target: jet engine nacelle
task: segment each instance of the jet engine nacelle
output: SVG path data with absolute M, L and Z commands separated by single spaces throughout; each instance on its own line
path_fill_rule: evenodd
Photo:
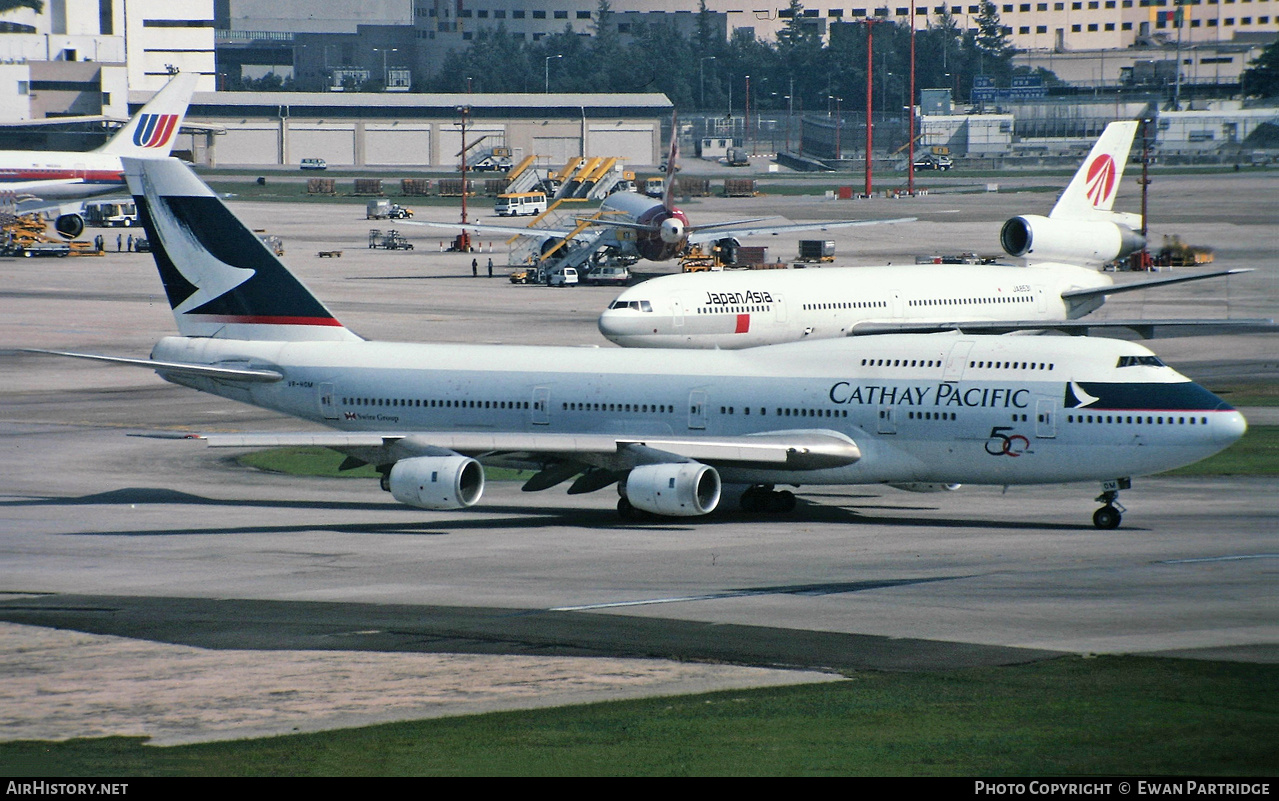
M 83 217 L 78 214 L 65 214 L 57 217 L 54 223 L 55 230 L 62 236 L 67 239 L 74 239 L 82 234 L 85 226 Z
M 679 219 L 671 217 L 663 220 L 660 226 L 659 235 L 662 241 L 668 244 L 676 244 L 681 242 L 685 239 L 686 235 L 684 223 Z
M 963 485 L 959 484 L 913 482 L 911 483 L 892 483 L 888 485 L 896 489 L 912 492 L 927 493 L 956 491 Z
M 1023 215 L 1008 220 L 1001 229 L 1000 240 L 1006 252 L 1012 256 L 1033 258 L 1040 261 L 1063 261 L 1069 263 L 1104 264 L 1123 257 L 1144 247 L 1146 242 L 1139 233 L 1124 225 L 1104 220 L 1080 221 L 1053 219 L 1036 215 Z
M 721 496 L 721 483 L 718 473 L 714 468 L 698 463 L 675 463 L 639 466 L 631 470 L 620 490 L 633 507 L 654 514 L 683 517 L 704 515 L 716 509 Z
M 484 486 L 484 474 L 481 465 L 473 459 L 459 455 L 435 457 L 417 457 L 400 460 L 393 465 L 388 478 L 388 486 L 394 498 L 401 503 L 419 508 L 438 510 L 470 507 L 480 500 Z

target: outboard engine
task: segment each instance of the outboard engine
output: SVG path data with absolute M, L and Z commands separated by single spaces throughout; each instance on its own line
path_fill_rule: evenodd
M 54 227 L 58 234 L 67 239 L 74 239 L 82 234 L 85 226 L 84 221 L 82 216 L 78 214 L 65 214 L 57 217 L 54 223 Z

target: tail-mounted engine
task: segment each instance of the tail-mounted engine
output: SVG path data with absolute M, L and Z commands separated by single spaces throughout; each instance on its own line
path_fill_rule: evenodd
M 400 460 L 393 465 L 388 477 L 389 489 L 396 500 L 407 505 L 432 510 L 465 508 L 474 505 L 481 497 L 484 487 L 484 474 L 481 465 L 473 459 L 459 455 L 433 457 L 417 457 Z
M 618 490 L 634 507 L 653 514 L 686 517 L 704 515 L 716 509 L 721 496 L 721 482 L 716 469 L 705 465 L 692 462 L 646 465 L 632 469 Z
M 1036 215 L 1023 215 L 1008 220 L 1001 230 L 1000 241 L 1006 252 L 1012 256 L 1032 258 L 1038 261 L 1060 261 L 1079 264 L 1106 264 L 1143 248 L 1146 242 L 1139 233 L 1122 224 L 1104 220 L 1088 221 L 1054 219 Z

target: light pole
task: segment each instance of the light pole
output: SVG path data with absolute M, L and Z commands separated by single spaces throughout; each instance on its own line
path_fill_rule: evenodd
M 398 48 L 374 48 L 375 52 L 380 51 L 383 56 L 383 82 L 384 92 L 388 88 L 389 84 L 387 57 L 387 52 L 398 52 Z
M 750 74 L 744 75 L 745 81 L 745 91 L 744 112 L 745 124 L 744 133 L 746 142 L 743 144 L 749 143 L 751 135 L 750 116 Z
M 563 57 L 561 53 L 553 56 L 549 56 L 545 58 L 544 67 L 544 76 L 545 80 L 544 89 L 544 93 L 549 93 L 549 64 L 550 60 L 559 59 Z
M 841 136 L 842 118 L 842 97 L 835 97 L 836 105 L 835 132 L 835 160 L 842 160 Z
M 915 84 L 916 75 L 915 50 L 915 1 L 911 0 L 910 11 L 911 26 L 910 39 L 910 83 L 908 117 L 908 192 L 913 198 L 914 194 L 914 157 L 915 123 L 914 110 L 916 89 Z
M 701 58 L 699 64 L 699 69 L 700 77 L 699 81 L 700 93 L 700 105 L 703 110 L 705 109 L 704 80 L 704 65 L 707 60 L 716 60 L 715 56 Z

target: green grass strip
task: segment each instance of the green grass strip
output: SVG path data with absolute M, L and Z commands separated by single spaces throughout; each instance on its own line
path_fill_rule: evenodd
M 1250 427 L 1241 439 L 1222 452 L 1194 464 L 1163 473 L 1162 475 L 1183 476 L 1279 475 L 1279 426 L 1259 425 Z
M 1162 475 L 1184 476 L 1279 475 L 1279 426 L 1251 426 L 1239 441 L 1221 453 L 1200 462 L 1168 472 Z M 378 474 L 370 465 L 342 472 L 338 468 L 345 456 L 322 447 L 298 447 L 294 448 L 278 448 L 254 452 L 238 457 L 237 462 L 246 467 L 298 476 L 326 477 L 378 478 Z M 525 481 L 533 472 L 498 468 L 485 468 L 486 481 Z
M 1064 658 L 1024 666 L 962 670 L 938 674 L 859 673 L 840 683 L 716 693 L 468 716 L 263 739 L 160 748 L 146 746 L 140 737 L 0 744 L 0 763 L 17 776 L 358 776 L 445 775 L 824 776 L 1065 776 L 1106 775 L 1273 776 L 1279 768 L 1279 693 L 1279 666 L 1135 657 Z

